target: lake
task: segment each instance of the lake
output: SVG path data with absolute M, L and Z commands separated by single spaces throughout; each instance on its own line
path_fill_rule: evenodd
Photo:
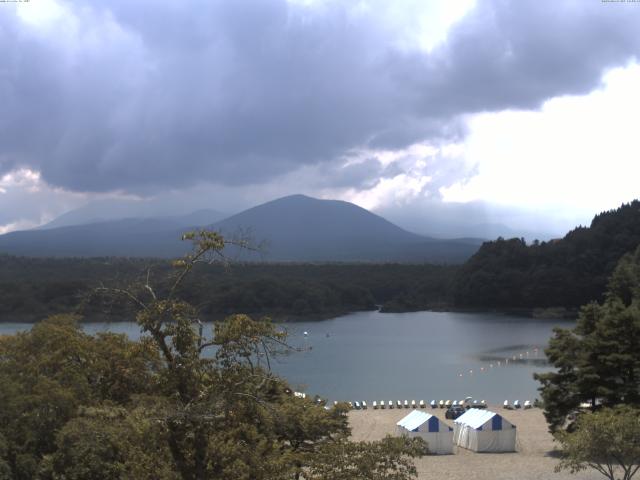
M 532 377 L 534 372 L 550 370 L 543 353 L 554 326 L 573 327 L 573 322 L 557 320 L 552 321 L 487 313 L 426 312 L 400 313 L 358 312 L 329 320 L 280 324 L 290 335 L 290 343 L 304 350 L 271 361 L 273 369 L 289 380 L 296 389 L 334 400 L 377 400 L 462 399 L 468 396 L 493 402 L 533 399 L 538 396 L 537 384 Z M 85 330 L 92 333 L 107 330 L 138 338 L 140 333 L 136 324 L 129 322 L 84 324 Z M 0 323 L 0 334 L 31 328 L 28 323 Z

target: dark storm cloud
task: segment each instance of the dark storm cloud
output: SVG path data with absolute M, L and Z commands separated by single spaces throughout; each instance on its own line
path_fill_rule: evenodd
M 39 170 L 46 181 L 71 190 L 98 191 L 118 189 L 142 193 L 187 186 L 204 181 L 228 185 L 247 185 L 266 181 L 305 165 L 331 164 L 362 147 L 401 148 L 419 140 L 459 138 L 465 134 L 458 116 L 475 111 L 534 107 L 553 95 L 584 93 L 598 86 L 603 69 L 622 64 L 638 52 L 638 36 L 634 29 L 640 10 L 625 10 L 601 2 L 483 1 L 451 30 L 447 42 L 430 53 L 395 48 L 399 32 L 393 32 L 375 12 L 355 13 L 346 6 L 293 6 L 284 0 L 194 1 L 113 1 L 109 3 L 82 1 L 64 4 L 78 18 L 36 29 L 21 22 L 9 7 L 0 9 L 0 36 L 10 39 L 11 48 L 0 48 L 0 173 L 24 166 Z M 336 183 L 371 184 L 372 164 L 336 173 Z
M 423 87 L 418 100 L 426 114 L 453 115 L 463 112 L 489 111 L 507 109 L 527 109 L 539 107 L 547 98 L 567 94 L 585 94 L 598 86 L 604 69 L 623 65 L 640 55 L 640 35 L 637 27 L 640 20 L 640 9 L 623 9 L 597 1 L 495 1 L 480 1 L 478 7 L 461 22 L 453 26 L 449 34 L 449 41 L 430 56 L 412 55 L 413 61 L 404 61 L 404 78 L 417 89 Z

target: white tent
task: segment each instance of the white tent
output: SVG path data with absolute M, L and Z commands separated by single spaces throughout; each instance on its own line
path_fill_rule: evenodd
M 418 436 L 424 439 L 428 444 L 429 452 L 436 454 L 449 454 L 453 453 L 453 429 L 434 416 L 425 412 L 418 410 L 414 410 L 397 423 L 397 427 L 399 434 L 406 435 L 411 437 Z
M 500 415 L 491 411 L 472 408 L 454 421 L 454 443 L 458 446 L 478 452 L 512 452 L 516 450 L 516 427 L 507 421 Z

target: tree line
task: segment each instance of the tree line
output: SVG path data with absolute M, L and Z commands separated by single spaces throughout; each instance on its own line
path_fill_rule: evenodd
M 456 267 L 439 265 L 373 264 L 301 264 L 235 263 L 229 267 L 223 264 L 197 265 L 180 288 L 185 299 L 198 307 L 206 319 L 220 319 L 237 312 L 255 315 L 268 315 L 278 320 L 319 318 L 326 318 L 354 311 L 373 310 L 379 305 L 386 311 L 403 311 L 436 308 L 451 304 L 451 283 Z M 114 318 L 133 318 L 129 306 L 92 298 L 87 294 L 97 287 L 130 284 L 144 280 L 148 274 L 157 285 L 158 291 L 165 292 L 172 269 L 170 261 L 127 258 L 36 258 L 0 256 L 0 320 L 13 321 L 21 319 L 35 321 L 48 315 L 74 311 L 89 320 L 106 316 Z
M 491 308 L 532 308 L 564 306 L 573 309 L 593 300 L 602 300 L 608 279 L 622 255 L 634 250 L 640 243 L 640 201 L 636 200 L 621 207 L 595 216 L 589 227 L 578 227 L 567 234 L 564 238 L 545 242 L 536 241 L 528 245 L 524 239 L 500 239 L 484 243 L 476 254 L 461 267 L 455 276 L 453 297 L 455 305 Z

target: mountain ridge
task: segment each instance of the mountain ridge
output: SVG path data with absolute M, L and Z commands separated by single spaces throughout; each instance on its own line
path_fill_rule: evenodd
M 293 195 L 280 198 L 255 206 L 222 220 L 204 225 L 190 224 L 185 219 L 195 219 L 195 213 L 176 219 L 172 217 L 134 218 L 10 233 L 0 236 L 0 252 L 31 256 L 66 256 L 89 257 L 93 256 L 178 257 L 187 252 L 189 246 L 178 241 L 186 229 L 205 228 L 219 231 L 228 237 L 250 230 L 258 243 L 265 240 L 269 248 L 260 255 L 244 251 L 231 251 L 234 258 L 252 261 L 313 261 L 418 262 L 459 263 L 469 257 L 481 244 L 473 239 L 445 240 L 422 236 L 405 230 L 380 216 L 351 203 L 338 200 L 322 200 L 302 195 Z

